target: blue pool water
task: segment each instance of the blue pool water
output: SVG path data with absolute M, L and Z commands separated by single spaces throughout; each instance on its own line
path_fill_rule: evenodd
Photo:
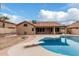
M 62 43 L 60 39 L 62 38 L 53 38 L 47 37 L 39 41 L 43 41 L 45 43 L 40 44 L 41 46 L 50 51 L 53 52 L 65 55 L 74 56 L 79 56 L 79 43 L 78 43 L 79 39 L 79 37 L 77 38 L 78 37 L 74 37 L 72 40 L 72 37 L 69 37 L 65 39 L 68 41 L 64 42 L 62 40 Z M 78 41 L 76 41 L 74 40 L 78 40 Z M 56 41 L 56 39 L 57 39 L 57 40 Z

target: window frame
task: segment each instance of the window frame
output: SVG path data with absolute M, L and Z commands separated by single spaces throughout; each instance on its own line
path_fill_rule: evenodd
M 34 31 L 34 28 L 32 28 L 32 31 Z
M 26 27 L 29 25 L 25 24 L 22 26 Z

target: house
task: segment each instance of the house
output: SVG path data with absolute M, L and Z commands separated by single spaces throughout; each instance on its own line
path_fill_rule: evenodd
M 19 34 L 25 34 L 23 35 L 28 34 L 33 34 L 31 35 L 36 34 L 61 34 L 63 30 L 66 34 L 66 27 L 61 25 L 60 23 L 56 22 L 31 22 L 25 21 L 23 22 L 22 22 L 16 25 L 18 35 Z
M 3 29 L 3 21 L 0 20 L 0 34 L 11 34 L 16 33 L 16 24 L 12 23 L 8 21 L 5 21 L 5 27 Z
M 79 21 L 76 22 L 67 26 L 61 24 L 57 22 L 35 22 L 31 21 L 33 22 L 29 21 L 24 21 L 18 24 L 10 23 L 12 22 L 5 21 L 5 28 L 3 28 L 3 21 L 0 21 L 0 34 L 1 34 L 5 33 L 4 34 L 8 33 L 9 34 L 16 33 L 20 35 L 27 35 L 25 34 L 29 35 L 30 33 L 30 35 L 39 34 L 60 34 L 64 33 L 69 34 L 79 34 Z
M 67 26 L 67 30 L 68 34 L 79 34 L 79 21 L 76 22 L 72 24 Z
M 15 29 L 16 28 L 16 24 L 13 23 L 8 21 L 5 21 L 5 28 L 11 28 Z M 3 21 L 0 20 L 0 28 L 4 27 L 3 26 Z

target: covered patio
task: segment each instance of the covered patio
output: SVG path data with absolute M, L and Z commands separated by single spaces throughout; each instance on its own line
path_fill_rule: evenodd
M 36 33 L 37 34 L 60 34 L 60 29 L 62 28 L 58 27 L 37 27 L 36 29 L 35 27 Z

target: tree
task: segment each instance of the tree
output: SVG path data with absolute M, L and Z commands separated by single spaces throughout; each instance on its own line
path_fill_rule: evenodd
M 0 14 L 0 19 L 3 23 L 3 28 L 5 28 L 5 21 L 10 19 L 9 18 L 9 17 L 1 15 Z
M 36 20 L 32 20 L 33 24 L 34 23 L 38 22 Z

